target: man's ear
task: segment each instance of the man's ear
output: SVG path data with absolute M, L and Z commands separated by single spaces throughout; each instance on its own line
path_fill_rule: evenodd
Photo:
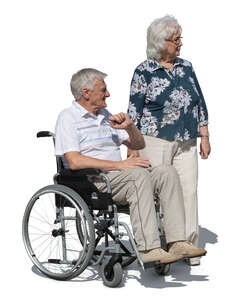
M 83 98 L 85 98 L 87 101 L 89 98 L 89 90 L 87 88 L 83 87 L 81 90 Z

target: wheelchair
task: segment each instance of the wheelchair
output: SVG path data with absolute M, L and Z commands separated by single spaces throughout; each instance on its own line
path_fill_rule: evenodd
M 74 171 L 63 167 L 63 163 L 60 157 L 56 157 L 57 171 L 53 178 L 54 184 L 42 188 L 35 193 L 30 200 L 25 210 L 22 225 L 22 232 L 24 244 L 28 255 L 38 270 L 49 278 L 60 280 L 69 280 L 78 276 L 89 266 L 100 266 L 100 274 L 105 285 L 109 287 L 116 287 L 121 283 L 123 276 L 123 269 L 138 259 L 138 265 L 143 269 L 154 268 L 158 275 L 166 275 L 169 271 L 171 265 L 158 262 L 144 264 L 142 261 L 129 226 L 124 222 L 119 221 L 119 214 L 129 214 L 129 206 L 120 206 L 113 203 L 111 195 L 111 188 L 109 179 L 105 173 L 97 169 L 82 169 Z M 166 242 L 161 220 L 160 206 L 155 201 L 162 247 L 166 249 Z M 100 192 L 93 183 L 96 178 L 105 181 L 107 188 L 107 193 Z M 41 131 L 37 133 L 37 137 L 51 137 L 55 144 L 55 134 L 48 131 Z

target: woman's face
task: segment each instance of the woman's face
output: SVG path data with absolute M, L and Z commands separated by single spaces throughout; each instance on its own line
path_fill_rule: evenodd
M 175 28 L 174 34 L 167 40 L 166 41 L 167 45 L 165 53 L 166 56 L 171 59 L 175 59 L 176 57 L 180 55 L 180 51 L 182 44 L 180 32 L 179 30 Z

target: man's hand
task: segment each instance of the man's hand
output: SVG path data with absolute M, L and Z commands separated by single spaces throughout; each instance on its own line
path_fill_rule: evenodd
M 208 138 L 207 137 L 203 137 L 201 138 L 200 151 L 200 155 L 202 159 L 207 159 L 211 151 L 210 143 Z
M 113 115 L 109 117 L 110 125 L 112 128 L 117 129 L 126 129 L 132 126 L 133 122 L 128 116 L 126 113 L 121 112 L 121 113 Z
M 126 113 L 121 112 L 121 113 L 113 115 L 109 117 L 109 123 L 112 128 L 117 129 L 122 129 L 126 130 L 129 136 L 128 140 L 123 141 L 123 144 L 127 146 L 127 147 L 136 150 L 145 148 L 145 144 L 143 136 L 140 131 L 136 127 L 132 120 L 129 117 Z
M 148 159 L 140 157 L 135 157 L 131 156 L 124 160 L 117 162 L 118 166 L 118 169 L 121 171 L 130 169 L 134 168 L 139 167 L 147 168 L 150 167 L 150 163 Z
M 133 150 L 129 148 L 128 147 L 127 153 L 127 157 L 131 157 L 129 156 L 134 157 L 140 157 L 139 152 L 138 150 Z

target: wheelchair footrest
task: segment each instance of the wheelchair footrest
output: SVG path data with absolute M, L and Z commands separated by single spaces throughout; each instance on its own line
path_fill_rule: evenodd
M 120 252 L 119 253 L 113 252 L 106 251 L 108 252 L 104 253 L 108 256 L 113 256 L 117 254 L 118 255 L 121 257 L 130 257 L 135 258 L 137 257 L 133 254 L 124 253 Z M 94 250 L 93 254 L 95 255 L 99 255 L 97 256 L 101 255 L 102 251 L 100 250 Z
M 158 262 L 147 262 L 149 263 L 144 263 L 144 269 L 147 269 L 154 268 L 158 267 L 162 265 L 162 263 Z M 141 267 L 140 263 L 138 263 L 138 266 Z

